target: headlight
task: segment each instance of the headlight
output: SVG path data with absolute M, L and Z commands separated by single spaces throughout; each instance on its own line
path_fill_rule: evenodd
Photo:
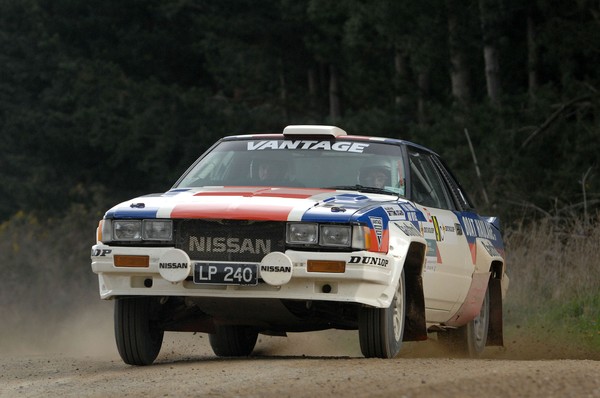
M 286 243 L 293 244 L 318 244 L 318 224 L 304 223 L 290 223 L 287 225 L 286 236 Z
M 119 241 L 141 241 L 141 224 L 142 224 L 140 220 L 113 220 L 113 239 Z
M 286 243 L 290 245 L 317 246 L 335 248 L 349 248 L 363 250 L 369 250 L 370 246 L 369 236 L 369 228 L 363 225 L 346 225 L 291 222 L 287 224 L 286 235 Z
M 147 219 L 145 220 L 105 220 L 104 224 L 103 233 L 105 241 L 149 241 L 171 241 L 173 236 L 173 231 L 172 220 L 165 220 Z
M 351 230 L 350 226 L 330 225 L 320 225 L 320 233 L 319 244 L 323 246 L 350 247 L 352 242 L 352 237 Z
M 166 241 L 170 241 L 172 238 L 172 220 L 143 220 L 142 229 L 142 238 L 145 240 Z

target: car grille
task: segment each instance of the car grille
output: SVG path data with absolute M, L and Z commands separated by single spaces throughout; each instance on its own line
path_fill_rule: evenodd
M 275 251 L 285 251 L 285 223 L 279 222 L 224 220 L 214 221 L 188 219 L 177 221 L 175 227 L 175 237 L 176 247 L 185 251 L 192 260 L 221 261 L 240 261 L 259 262 L 267 253 Z

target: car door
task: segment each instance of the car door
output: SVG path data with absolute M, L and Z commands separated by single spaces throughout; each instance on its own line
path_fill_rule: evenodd
M 424 268 L 423 277 L 424 290 L 427 319 L 436 322 L 444 322 L 451 316 L 452 312 L 465 298 L 471 282 L 473 267 L 469 259 L 469 247 L 456 214 L 456 204 L 435 161 L 435 155 L 415 148 L 408 148 L 408 154 L 410 174 L 410 196 L 419 210 L 425 215 L 425 221 L 419 221 L 419 227 L 427 243 L 426 263 Z

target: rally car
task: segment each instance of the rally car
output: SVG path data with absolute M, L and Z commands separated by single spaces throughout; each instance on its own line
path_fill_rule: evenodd
M 437 154 L 415 143 L 396 139 L 349 135 L 337 126 L 287 126 L 282 133 L 223 137 L 198 159 L 167 192 L 139 197 L 122 203 L 107 211 L 97 230 L 97 242 L 91 250 L 92 269 L 99 277 L 100 298 L 115 300 L 114 322 L 117 348 L 125 364 L 150 365 L 158 356 L 165 331 L 206 332 L 216 356 L 250 356 L 260 333 L 270 335 L 335 328 L 358 331 L 360 349 L 365 357 L 393 358 L 399 353 L 402 342 L 428 339 L 429 334 L 466 354 L 479 355 L 486 345 L 503 345 L 502 304 L 508 286 L 503 243 L 497 218 L 479 216 L 459 184 Z

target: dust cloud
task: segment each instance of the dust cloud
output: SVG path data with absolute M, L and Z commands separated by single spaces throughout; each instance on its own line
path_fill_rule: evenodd
M 15 316 L 11 319 L 4 321 L 0 327 L 0 355 L 4 356 L 41 355 L 58 353 L 75 357 L 106 357 L 117 354 L 114 342 L 112 320 L 112 303 L 94 303 L 85 308 L 57 309 L 40 313 L 33 310 L 28 311 L 23 309 L 11 311 Z
M 37 314 L 33 311 L 15 311 L 19 316 L 0 325 L 0 355 L 10 357 L 55 354 L 76 358 L 90 358 L 120 361 L 114 340 L 113 321 L 113 302 L 99 300 L 93 301 L 84 300 L 85 306 Z M 319 332 L 291 333 L 286 337 L 260 335 L 252 356 L 279 357 L 362 357 L 357 331 L 328 330 Z M 550 330 L 537 331 L 511 326 L 505 329 L 505 347 L 487 347 L 482 358 L 504 360 L 577 359 L 591 359 L 600 360 L 600 353 L 587 351 L 579 346 L 557 338 Z M 157 362 L 187 361 L 214 357 L 206 333 L 187 333 L 167 332 Z M 439 343 L 434 333 L 429 340 L 422 342 L 405 342 L 399 357 L 410 358 L 441 358 L 454 356 Z

